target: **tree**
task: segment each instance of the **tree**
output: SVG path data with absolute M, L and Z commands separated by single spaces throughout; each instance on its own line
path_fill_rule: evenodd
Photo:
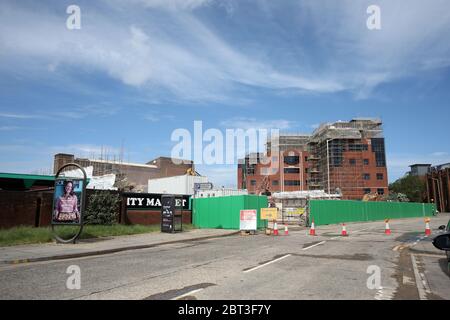
M 399 179 L 393 183 L 389 185 L 390 192 L 399 193 L 405 194 L 411 202 L 421 202 L 425 199 L 426 189 L 426 184 L 423 180 L 416 176 L 409 175 Z
M 118 194 L 114 194 L 107 191 L 97 191 L 89 196 L 88 204 L 85 211 L 84 220 L 86 224 L 92 224 L 111 225 L 117 222 L 118 206 L 120 202 L 120 197 Z

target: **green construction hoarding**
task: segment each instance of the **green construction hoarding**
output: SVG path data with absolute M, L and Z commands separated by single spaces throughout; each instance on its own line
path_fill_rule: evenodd
M 396 219 L 418 217 L 431 217 L 435 211 L 435 206 L 432 204 L 399 202 L 380 202 L 340 200 L 312 200 L 309 202 L 310 222 L 314 220 L 315 225 L 323 225 L 350 222 L 373 221 L 388 219 Z
M 201 228 L 232 229 L 239 230 L 240 226 L 240 210 L 257 210 L 257 229 L 266 227 L 266 221 L 260 219 L 260 209 L 268 206 L 267 196 L 247 195 L 239 195 L 237 196 L 211 197 L 209 198 L 197 198 L 193 199 L 192 207 L 193 221 L 194 226 Z

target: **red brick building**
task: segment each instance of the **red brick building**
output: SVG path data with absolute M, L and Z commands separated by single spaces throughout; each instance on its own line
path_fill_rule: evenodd
M 238 164 L 238 188 L 245 188 L 251 193 L 260 193 L 267 189 L 272 192 L 308 190 L 324 190 L 329 193 L 341 192 L 343 199 L 351 199 L 360 200 L 367 193 L 388 194 L 388 182 L 384 141 L 381 121 L 377 119 L 354 119 L 348 122 L 339 122 L 323 124 L 310 135 L 281 135 L 278 141 L 272 140 L 267 143 L 267 151 L 263 154 L 250 154 Z M 276 143 L 279 148 L 270 148 Z

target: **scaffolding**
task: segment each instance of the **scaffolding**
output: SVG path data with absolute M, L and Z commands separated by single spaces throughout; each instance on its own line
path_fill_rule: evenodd
M 364 151 L 368 151 L 373 138 L 378 138 L 382 139 L 382 124 L 380 120 L 376 119 L 354 119 L 348 122 L 341 122 L 329 123 L 321 125 L 313 134 L 308 145 L 310 154 L 308 159 L 309 173 L 308 185 L 310 190 L 318 190 L 322 189 L 329 193 L 340 193 L 345 194 L 346 198 L 360 198 L 365 188 L 364 166 L 368 164 L 364 156 Z M 384 144 L 383 146 L 383 157 L 384 155 Z

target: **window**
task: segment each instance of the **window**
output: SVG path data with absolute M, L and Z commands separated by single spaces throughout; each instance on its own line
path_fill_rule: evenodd
M 247 168 L 246 171 L 247 175 L 254 175 L 255 173 L 255 169 L 253 168 Z
M 299 186 L 301 185 L 299 180 L 285 180 L 284 183 L 285 186 Z
M 365 188 L 364 190 L 364 194 L 370 194 L 371 193 L 371 189 L 369 188 Z
M 370 174 L 366 173 L 364 173 L 363 176 L 363 180 L 370 180 Z
M 382 188 L 378 188 L 377 191 L 378 194 L 380 195 L 384 195 L 384 189 Z
M 251 180 L 251 183 L 249 183 L 253 186 L 256 186 L 256 180 Z
M 264 168 L 260 168 L 260 174 L 263 175 L 269 175 L 270 173 L 270 171 L 268 167 L 262 167 Z
M 305 168 L 305 173 L 308 173 L 309 172 L 309 168 Z
M 349 162 L 351 166 L 355 166 L 356 164 L 356 159 L 349 159 Z
M 271 172 L 273 173 L 271 174 L 277 174 L 278 172 L 278 168 L 272 168 Z
M 308 156 L 305 156 L 304 160 L 305 158 L 305 160 L 303 161 L 308 162 Z
M 284 163 L 290 165 L 294 165 L 298 164 L 300 160 L 299 161 L 299 156 L 287 156 L 285 157 L 284 158 Z
M 348 151 L 352 152 L 368 151 L 368 145 L 366 144 L 349 144 L 348 147 Z
M 293 174 L 298 173 L 296 174 L 300 173 L 300 169 L 298 168 L 284 168 L 284 173 L 287 174 Z
M 383 173 L 377 173 L 377 180 L 383 180 L 384 176 Z
M 364 165 L 368 166 L 369 164 L 369 159 L 364 159 L 363 163 L 364 161 Z
M 385 167 L 386 165 L 385 150 L 385 143 L 384 138 L 372 138 L 371 140 L 372 150 L 375 154 L 376 166 L 379 167 Z
M 272 186 L 278 186 L 279 185 L 279 181 L 277 180 L 273 180 L 272 182 Z

